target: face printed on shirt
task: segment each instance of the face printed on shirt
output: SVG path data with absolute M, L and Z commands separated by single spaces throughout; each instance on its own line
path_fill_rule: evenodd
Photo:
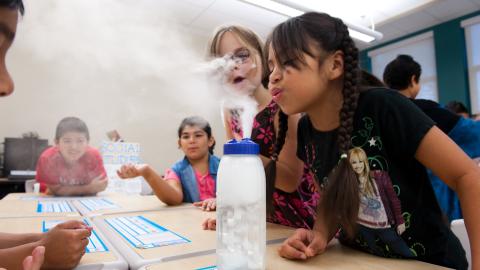
M 85 153 L 88 147 L 88 141 L 86 136 L 84 133 L 76 132 L 67 132 L 61 136 L 61 137 L 56 143 L 62 156 L 67 163 L 71 164 L 77 162 Z
M 359 158 L 359 156 L 352 156 L 350 159 L 351 164 L 353 169 L 358 176 L 361 176 L 365 168 L 365 164 L 364 161 Z

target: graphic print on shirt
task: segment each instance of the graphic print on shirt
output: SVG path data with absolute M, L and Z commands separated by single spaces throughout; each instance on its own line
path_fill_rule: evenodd
M 383 246 L 392 253 L 404 257 L 414 257 L 413 253 L 400 235 L 405 231 L 406 227 L 401 210 L 401 203 L 396 194 L 389 176 L 386 171 L 376 170 L 371 171 L 367 155 L 363 149 L 359 147 L 354 147 L 348 151 L 348 158 L 357 176 L 360 193 L 360 200 L 357 223 L 358 237 L 363 240 L 362 246 L 367 247 L 372 253 L 383 256 L 386 255 L 381 247 Z M 380 241 L 381 246 L 377 245 Z
M 372 200 L 372 198 L 367 198 L 361 194 L 361 199 L 359 213 L 359 237 L 355 240 L 360 246 L 368 248 L 372 253 L 386 257 L 414 257 L 425 254 L 425 248 L 423 244 L 416 242 L 412 242 L 409 247 L 400 235 L 410 227 L 411 212 L 402 212 L 401 205 L 399 198 L 401 190 L 399 186 L 393 184 L 388 173 L 389 169 L 388 160 L 382 155 L 383 143 L 381 136 L 375 134 L 375 124 L 371 117 L 362 117 L 363 128 L 357 130 L 352 134 L 351 143 L 353 148 L 350 151 L 360 152 L 361 151 L 368 161 L 365 166 L 371 171 L 367 175 L 373 180 L 371 186 L 376 185 L 375 189 L 380 195 L 381 200 Z M 365 210 L 366 206 L 380 207 L 387 213 L 388 221 L 390 225 L 390 229 L 384 229 L 380 232 L 374 231 L 363 224 L 361 220 L 362 210 L 366 213 L 373 213 L 373 209 Z M 385 221 L 383 216 L 376 212 L 375 213 L 380 219 L 374 219 L 380 222 Z M 359 179 L 360 186 L 362 184 L 361 178 Z M 405 250 L 408 246 L 409 251 Z M 370 154 L 368 157 L 366 151 Z
M 375 149 L 379 151 L 383 150 L 383 143 L 380 136 L 372 135 L 372 131 L 374 127 L 374 121 L 369 117 L 362 118 L 364 125 L 364 129 L 357 130 L 352 136 L 351 141 L 353 147 L 358 147 L 363 148 L 368 147 L 373 150 Z M 383 156 L 379 155 L 369 156 L 369 162 L 371 166 L 372 170 L 379 170 L 388 171 L 389 167 L 388 166 L 388 162 Z

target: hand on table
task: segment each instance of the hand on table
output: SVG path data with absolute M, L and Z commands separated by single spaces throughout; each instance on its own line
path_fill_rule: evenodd
M 279 255 L 285 258 L 290 259 L 295 259 L 304 260 L 315 256 L 324 252 L 328 243 L 328 242 L 322 234 L 315 230 L 297 229 L 292 236 L 285 240 L 278 250 Z
M 72 220 L 59 224 L 45 233 L 40 241 L 40 244 L 45 247 L 45 255 L 44 268 L 62 268 L 74 268 L 79 262 L 81 258 L 85 253 L 86 246 L 88 245 L 88 238 L 91 234 L 92 228 L 80 221 L 75 220 Z
M 206 230 L 216 230 L 216 218 L 207 218 L 202 224 L 203 229 Z
M 193 204 L 194 206 L 202 208 L 202 210 L 207 211 L 215 211 L 216 209 L 216 199 L 214 198 L 210 198 L 203 201 L 195 202 Z

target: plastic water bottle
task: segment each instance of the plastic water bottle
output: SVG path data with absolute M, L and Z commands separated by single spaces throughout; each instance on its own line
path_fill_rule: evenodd
M 248 138 L 238 142 L 233 139 L 224 145 L 224 155 L 221 159 L 217 175 L 217 268 L 227 270 L 250 270 L 265 269 L 266 227 L 266 193 L 265 174 L 262 162 L 259 156 L 259 146 Z

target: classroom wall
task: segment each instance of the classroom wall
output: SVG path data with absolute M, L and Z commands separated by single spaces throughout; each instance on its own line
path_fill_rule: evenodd
M 209 88 L 208 81 L 197 65 L 205 59 L 205 50 L 208 37 L 194 34 L 187 29 L 176 27 L 172 22 L 174 15 L 158 9 L 154 1 L 135 1 L 136 9 L 131 11 L 131 2 L 110 0 L 94 1 L 26 0 L 26 15 L 19 23 L 17 37 L 7 57 L 7 65 L 16 85 L 14 95 L 0 99 L 0 137 L 19 137 L 23 132 L 33 131 L 53 143 L 55 128 L 60 119 L 67 116 L 78 116 L 87 123 L 91 134 L 91 145 L 98 147 L 107 137 L 105 133 L 116 128 L 126 141 L 141 143 L 142 159 L 161 171 L 183 156 L 177 145 L 177 128 L 183 118 L 192 115 L 201 115 L 211 123 L 217 142 L 216 153 L 221 153 L 225 136 L 220 114 L 219 98 Z
M 361 51 L 359 57 L 362 68 L 371 71 L 371 61 L 368 52 L 429 31 L 433 31 L 434 35 L 434 40 L 436 60 L 437 80 L 439 99 L 440 104 L 445 104 L 452 100 L 458 100 L 470 107 L 470 102 L 467 61 L 464 30 L 460 25 L 461 21 L 475 16 L 480 15 L 480 10 L 472 13 L 440 24 L 414 32 L 410 34 Z

